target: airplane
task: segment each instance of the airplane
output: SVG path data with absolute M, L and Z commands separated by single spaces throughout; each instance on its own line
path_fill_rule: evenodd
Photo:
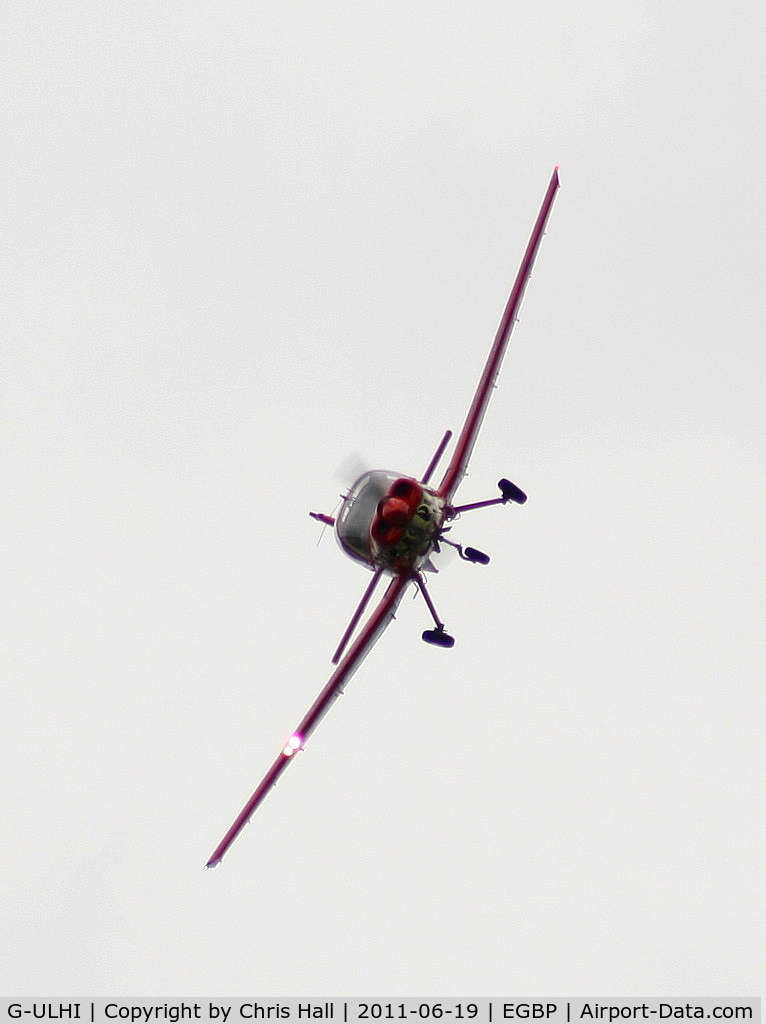
M 421 634 L 424 642 L 448 649 L 455 644 L 439 617 L 426 584 L 425 572 L 436 571 L 430 557 L 444 545 L 455 548 L 462 559 L 477 564 L 487 564 L 490 557 L 474 548 L 464 547 L 447 537 L 452 520 L 470 510 L 510 502 L 522 504 L 527 500 L 523 491 L 507 479 L 499 480 L 499 497 L 460 506 L 452 502 L 466 471 L 508 344 L 560 182 L 558 166 L 554 169 L 471 405 L 439 486 L 431 488 L 430 481 L 452 438 L 452 431 L 446 431 L 421 479 L 381 470 L 362 473 L 346 493 L 336 517 L 313 512 L 309 515 L 333 529 L 342 550 L 373 573 L 371 579 L 331 659 L 336 669 L 204 866 L 209 869 L 217 866 L 297 753 L 304 749 L 306 742 L 392 619 L 406 591 L 414 584 L 421 593 L 435 625 Z M 373 612 L 351 641 L 382 577 L 391 579 Z

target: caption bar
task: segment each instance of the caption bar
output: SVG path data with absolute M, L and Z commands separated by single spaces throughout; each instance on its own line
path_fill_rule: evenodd
M 391 1021 L 440 1022 L 464 1021 L 473 1024 L 496 1024 L 516 1020 L 546 1024 L 592 1024 L 596 1022 L 701 1020 L 742 1022 L 746 1024 L 761 1024 L 761 999 L 752 997 L 732 998 L 593 998 L 421 998 L 383 997 L 366 999 L 307 999 L 291 998 L 253 999 L 246 998 L 165 1000 L 141 998 L 64 1000 L 0 999 L 0 1024 L 13 1021 L 26 1024 L 35 1020 L 90 1024 L 179 1024 L 186 1021 L 212 1022 L 216 1024 L 239 1024 L 262 1021 L 291 1021 L 295 1024 L 310 1024 L 314 1021 L 329 1021 L 333 1024 L 350 1024 Z

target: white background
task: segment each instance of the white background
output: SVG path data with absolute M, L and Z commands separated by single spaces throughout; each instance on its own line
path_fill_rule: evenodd
M 0 397 L 2 671 L 0 991 L 28 995 L 293 995 L 565 993 L 760 994 L 764 987 L 764 394 L 763 4 L 461 2 L 190 3 L 28 3 L 6 8 L 3 30 L 3 250 Z M 460 427 L 554 163 L 563 181 L 500 382 L 459 498 L 481 500 L 507 475 L 530 493 L 529 504 L 466 515 L 452 535 L 493 555 L 488 568 L 452 561 L 432 583 L 433 598 L 458 644 L 451 653 L 422 645 L 426 608 L 411 600 L 219 869 L 203 872 L 204 861 L 330 673 L 329 657 L 368 579 L 305 514 L 337 505 L 343 459 L 420 474 L 446 427 Z

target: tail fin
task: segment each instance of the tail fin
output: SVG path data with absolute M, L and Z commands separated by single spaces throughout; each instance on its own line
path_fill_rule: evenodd
M 452 437 L 452 430 L 447 430 L 444 435 L 428 466 L 421 482 L 428 485 L 428 483 Z

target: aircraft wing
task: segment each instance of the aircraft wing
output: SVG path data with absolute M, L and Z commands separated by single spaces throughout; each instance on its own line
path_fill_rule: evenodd
M 393 617 L 411 578 L 401 574 L 392 580 L 371 616 L 294 732 L 207 862 L 205 867 L 212 868 L 218 864 L 294 757 L 303 747 L 309 737 L 336 699 L 343 691 L 344 687 Z
M 438 492 L 449 503 L 463 478 L 507 348 L 510 337 L 545 229 L 559 185 L 558 168 L 555 168 L 504 311 L 498 330 L 475 395 Z

